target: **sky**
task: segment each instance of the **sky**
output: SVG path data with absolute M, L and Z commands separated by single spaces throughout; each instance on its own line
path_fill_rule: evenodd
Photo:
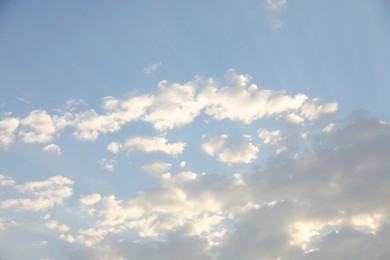
M 390 116 L 389 112 L 390 82 L 390 3 L 385 0 L 303 0 L 121 1 L 86 0 L 82 1 L 15 1 L 0 1 L 0 259 L 92 259 L 324 259 L 387 259 L 390 255 L 388 244 L 390 237 Z

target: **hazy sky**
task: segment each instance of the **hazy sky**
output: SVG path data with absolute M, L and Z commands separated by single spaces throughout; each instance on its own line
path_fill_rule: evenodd
M 390 255 L 390 120 L 389 116 L 390 80 L 390 3 L 385 0 L 338 0 L 148 1 L 56 1 L 5 1 L 0 6 L 0 259 L 9 259 L 224 259 L 387 259 Z

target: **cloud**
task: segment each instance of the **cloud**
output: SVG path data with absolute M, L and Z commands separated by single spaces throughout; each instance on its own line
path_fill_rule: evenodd
M 331 123 L 329 124 L 322 129 L 322 132 L 327 133 L 329 133 L 333 131 L 335 126 L 334 123 Z
M 156 129 L 161 130 L 171 129 L 175 127 L 179 127 L 191 123 L 200 112 L 202 105 L 196 101 L 195 97 L 197 86 L 200 82 L 196 79 L 183 85 L 175 83 L 174 84 L 170 84 L 166 81 L 159 82 L 158 87 L 159 92 L 156 96 L 154 104 L 151 107 L 149 112 L 143 118 L 144 121 L 152 123 Z
M 138 96 L 127 99 L 120 100 L 110 97 L 103 98 L 103 107 L 105 110 L 105 114 L 98 114 L 95 110 L 91 109 L 72 116 L 74 117 L 70 124 L 74 126 L 76 129 L 73 134 L 77 139 L 88 141 L 95 141 L 102 132 L 104 134 L 118 132 L 124 124 L 138 120 L 145 112 L 146 108 L 152 104 L 154 98 L 150 96 Z
M 146 67 L 142 69 L 142 72 L 145 74 L 151 74 L 153 73 L 162 66 L 162 62 L 157 62 L 159 63 L 156 63 L 149 65 Z
M 104 170 L 112 172 L 113 170 L 114 172 L 114 167 L 116 160 L 114 158 L 112 159 L 103 158 L 98 161 L 98 162 Z
M 266 129 L 262 128 L 261 127 L 258 131 L 258 137 L 262 139 L 264 144 L 277 145 L 278 145 L 285 139 L 282 134 L 280 130 L 270 131 Z
M 53 137 L 57 130 L 56 123 L 57 117 L 53 117 L 48 114 L 45 110 L 35 110 L 30 113 L 30 115 L 20 120 L 20 122 L 22 129 L 19 133 L 19 135 L 25 143 L 32 143 L 36 142 L 41 143 L 47 143 L 51 141 Z
M 287 8 L 287 0 L 267 0 L 267 6 L 269 9 L 279 11 Z
M 64 247 L 65 259 L 188 259 L 267 259 L 344 258 L 351 249 L 365 256 L 371 254 L 380 257 L 388 254 L 387 245 L 380 241 L 387 241 L 389 214 L 388 204 L 390 180 L 389 176 L 390 126 L 386 121 L 359 116 L 345 126 L 334 125 L 325 120 L 316 120 L 337 112 L 337 102 L 323 103 L 317 98 L 311 99 L 303 94 L 289 95 L 282 91 L 275 91 L 257 86 L 248 75 L 240 75 L 229 69 L 222 83 L 212 78 L 197 77 L 185 84 L 161 82 L 156 93 L 119 99 L 111 96 L 103 98 L 100 111 L 92 109 L 85 111 L 52 115 L 44 110 L 34 110 L 10 131 L 4 126 L 4 132 L 20 136 L 23 141 L 50 143 L 64 127 L 69 127 L 76 139 L 94 141 L 102 134 L 107 135 L 120 131 L 126 123 L 140 121 L 148 123 L 158 131 L 166 131 L 192 123 L 200 115 L 219 127 L 227 125 L 219 120 L 235 121 L 248 134 L 238 138 L 231 132 L 221 135 L 208 133 L 202 140 L 201 151 L 231 166 L 219 165 L 217 169 L 198 163 L 195 170 L 191 169 L 197 160 L 191 161 L 200 147 L 187 145 L 179 136 L 179 141 L 168 140 L 167 136 L 173 136 L 181 131 L 172 130 L 169 134 L 161 133 L 156 136 L 131 136 L 122 143 L 112 142 L 105 147 L 116 157 L 99 161 L 106 170 L 113 170 L 114 163 L 121 151 L 152 153 L 162 153 L 175 156 L 184 154 L 186 158 L 171 162 L 161 161 L 157 154 L 146 155 L 152 159 L 139 162 L 137 170 L 143 170 L 157 176 L 150 187 L 138 192 L 126 191 L 116 192 L 109 188 L 104 195 L 98 190 L 79 196 L 77 201 L 72 199 L 74 181 L 62 176 L 55 176 L 46 180 L 19 183 L 9 176 L 0 175 L 0 210 L 12 216 L 19 216 L 23 226 L 49 233 L 52 240 L 55 234 Z M 289 152 L 282 155 L 272 154 L 266 161 L 258 160 L 261 148 L 254 137 L 258 128 L 257 134 L 265 148 L 269 146 L 279 150 L 288 146 Z M 256 120 L 275 118 L 276 124 L 283 120 L 300 125 L 283 124 L 292 129 L 265 128 L 262 121 L 247 127 Z M 41 213 L 62 216 L 64 221 L 45 218 L 36 221 L 30 217 Z M 8 221 L 1 217 L 0 230 L 8 230 Z M 33 241 L 53 241 L 42 237 Z
M 137 150 L 140 151 L 149 153 L 154 152 L 162 152 L 171 155 L 178 155 L 183 153 L 186 144 L 182 142 L 172 143 L 168 143 L 168 140 L 164 137 L 137 136 L 131 137 L 127 139 L 124 145 L 129 151 Z
M 233 142 L 229 141 L 227 136 L 228 135 L 224 134 L 210 139 L 204 143 L 203 143 L 201 147 L 203 151 L 209 155 L 213 156 L 217 156 L 218 160 L 225 163 L 246 163 L 246 164 L 250 163 L 254 160 L 257 159 L 259 151 L 258 147 L 251 143 L 245 140 Z
M 1 201 L 0 207 L 4 209 L 10 208 L 14 208 L 19 211 L 41 211 L 52 208 L 56 205 L 61 205 L 65 199 L 69 198 L 72 195 L 73 191 L 72 187 L 74 183 L 73 181 L 65 177 L 61 176 L 55 176 L 43 181 L 33 182 L 29 182 L 22 184 L 16 184 L 16 182 L 9 178 L 7 178 L 7 182 L 10 186 L 12 185 L 19 194 L 18 198 L 8 199 Z M 22 195 L 27 196 L 27 198 L 19 197 Z
M 107 149 L 113 153 L 116 154 L 118 154 L 122 147 L 122 145 L 120 143 L 116 142 L 111 142 L 108 146 L 107 144 Z
M 2 187 L 9 186 L 14 187 L 16 185 L 16 181 L 14 180 L 10 177 L 2 175 L 0 175 L 0 186 Z
M 100 194 L 96 193 L 92 193 L 92 194 L 81 196 L 79 201 L 82 206 L 91 206 L 101 201 L 102 197 Z
M 18 119 L 13 117 L 11 117 L 0 120 L 0 148 L 7 148 L 14 140 L 15 136 L 15 132 L 19 125 L 19 121 Z
M 262 118 L 297 110 L 300 108 L 307 98 L 304 94 L 298 94 L 294 96 L 288 96 L 283 93 L 261 88 L 251 82 L 251 77 L 247 75 L 239 75 L 233 70 L 228 70 L 225 75 L 225 79 L 229 82 L 228 86 L 222 88 L 218 88 L 211 83 L 201 91 L 198 98 L 200 102 L 206 106 L 205 113 L 218 120 L 227 119 L 235 121 L 241 121 L 248 124 L 255 120 L 258 120 Z
M 172 165 L 169 163 L 168 163 L 161 161 L 153 161 L 149 163 L 142 166 L 141 168 L 146 171 L 152 173 L 162 173 L 168 170 Z
M 17 134 L 25 143 L 51 143 L 54 138 L 59 136 L 60 131 L 66 127 L 72 128 L 74 138 L 84 141 L 96 141 L 101 134 L 107 135 L 119 132 L 123 126 L 132 122 L 141 121 L 149 123 L 158 131 L 166 131 L 184 126 L 193 122 L 198 116 L 202 115 L 218 121 L 227 119 L 233 121 L 249 124 L 262 119 L 272 118 L 276 119 L 283 118 L 287 121 L 298 124 L 303 124 L 305 120 L 313 121 L 337 111 L 337 102 L 321 103 L 319 98 L 312 99 L 301 93 L 289 95 L 282 91 L 277 91 L 263 88 L 252 82 L 252 76 L 237 73 L 232 69 L 228 69 L 221 84 L 216 78 L 207 78 L 198 76 L 183 84 L 163 80 L 158 83 L 156 92 L 141 94 L 133 93 L 121 98 L 116 98 L 111 96 L 103 97 L 101 105 L 101 112 L 93 108 L 77 112 L 75 106 L 85 105 L 85 101 L 73 99 L 67 100 L 66 111 L 56 110 L 58 114 L 50 114 L 45 110 L 34 110 L 27 116 L 21 119 L 10 117 L 0 121 L 0 145 L 8 148 Z M 118 147 L 110 146 L 111 151 L 118 152 Z
M 290 113 L 285 116 L 285 120 L 288 122 L 295 124 L 299 124 L 304 122 L 304 118 L 303 118 L 300 116 L 294 113 Z
M 180 167 L 184 168 L 186 165 L 186 161 L 181 161 L 179 165 L 180 165 Z
M 54 230 L 59 232 L 64 233 L 69 231 L 69 227 L 68 226 L 64 224 L 60 224 L 57 220 L 48 220 L 50 221 L 46 222 L 45 227 L 49 229 Z
M 334 102 L 323 104 L 319 104 L 320 100 L 319 98 L 315 98 L 310 102 L 306 103 L 303 105 L 301 115 L 309 120 L 315 120 L 323 116 L 323 115 L 335 113 L 338 109 L 338 106 L 336 102 Z
M 63 153 L 62 152 L 59 146 L 55 144 L 50 144 L 46 146 L 43 149 L 43 151 L 50 153 L 52 153 L 58 156 L 59 156 Z

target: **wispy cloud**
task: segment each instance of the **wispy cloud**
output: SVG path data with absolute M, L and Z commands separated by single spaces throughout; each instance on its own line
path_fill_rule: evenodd
M 267 7 L 272 10 L 276 10 L 277 11 L 282 10 L 287 8 L 287 0 L 267 0 Z
M 162 62 L 156 62 L 158 63 L 151 64 L 146 67 L 142 69 L 142 72 L 145 74 L 151 74 L 158 70 L 162 65 Z

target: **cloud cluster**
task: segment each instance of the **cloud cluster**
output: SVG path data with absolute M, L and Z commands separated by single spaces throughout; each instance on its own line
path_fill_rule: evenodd
M 201 174 L 190 172 L 169 173 L 169 164 L 155 161 L 144 168 L 154 172 L 161 185 L 124 199 L 111 195 L 90 194 L 79 199 L 83 209 L 91 219 L 85 220 L 94 224 L 89 228 L 80 230 L 73 235 L 77 241 L 94 250 L 85 249 L 84 254 L 98 253 L 97 259 L 106 259 L 101 255 L 110 255 L 118 258 L 179 259 L 185 256 L 191 259 L 342 259 L 350 255 L 377 256 L 379 260 L 389 253 L 386 242 L 390 237 L 389 226 L 390 212 L 387 206 L 390 195 L 388 188 L 390 184 L 390 166 L 387 156 L 390 152 L 390 127 L 372 119 L 358 121 L 329 134 L 326 140 L 314 145 L 312 149 L 303 151 L 290 158 L 281 157 L 269 162 L 265 167 L 248 174 L 221 175 L 217 174 Z M 123 239 L 129 231 L 132 235 Z M 214 140 L 215 145 L 222 140 Z
M 259 150 L 257 146 L 250 142 L 246 140 L 232 141 L 228 139 L 228 135 L 224 134 L 219 136 L 212 138 L 203 143 L 201 147 L 203 151 L 207 154 L 211 156 L 216 156 L 219 161 L 226 163 L 250 163 L 258 157 Z
M 19 211 L 43 211 L 52 208 L 56 205 L 61 205 L 65 199 L 69 198 L 73 193 L 73 189 L 72 189 L 74 182 L 68 178 L 61 176 L 55 176 L 43 181 L 28 182 L 23 184 L 18 184 L 11 177 L 1 176 L 0 181 L 1 186 L 11 186 L 15 191 L 18 198 L 2 200 L 0 204 L 0 208 L 6 209 L 13 208 Z
M 298 259 L 343 259 L 351 256 L 355 258 L 372 256 L 381 259 L 390 254 L 386 242 L 390 239 L 390 211 L 388 207 L 390 179 L 390 125 L 387 121 L 366 117 L 357 117 L 343 126 L 322 119 L 338 111 L 337 102 L 323 103 L 317 98 L 310 99 L 304 94 L 291 95 L 262 88 L 253 83 L 251 77 L 228 70 L 223 83 L 198 77 L 184 84 L 160 82 L 156 93 L 119 99 L 110 96 L 103 99 L 101 113 L 91 109 L 84 111 L 69 110 L 61 115 L 51 115 L 45 110 L 34 110 L 26 118 L 8 117 L 0 121 L 0 138 L 2 147 L 8 147 L 17 135 L 22 141 L 45 144 L 43 151 L 61 154 L 61 149 L 52 142 L 64 127 L 69 127 L 75 137 L 81 140 L 94 141 L 102 134 L 118 132 L 128 122 L 143 121 L 149 123 L 159 132 L 191 124 L 200 113 L 217 123 L 221 120 L 235 121 L 247 125 L 259 120 L 272 117 L 290 123 L 283 125 L 293 130 L 253 125 L 249 134 L 238 137 L 224 128 L 224 133 L 206 133 L 197 147 L 190 146 L 183 137 L 177 138 L 184 141 L 167 140 L 168 134 L 128 136 L 123 142 L 113 141 L 105 147 L 115 158 L 98 161 L 104 169 L 113 171 L 115 161 L 121 151 L 131 153 L 150 153 L 150 161 L 142 161 L 138 169 L 147 173 L 154 179 L 155 186 L 133 194 L 105 192 L 94 190 L 74 195 L 74 181 L 64 176 L 55 176 L 42 181 L 19 183 L 11 177 L 0 175 L 0 213 L 42 215 L 34 227 L 66 244 L 63 259 Z M 191 170 L 191 157 L 174 162 L 177 158 L 166 159 L 166 154 L 175 157 L 187 152 L 200 152 L 204 153 L 224 164 L 224 174 Z M 0 235 L 13 231 L 13 223 L 2 217 L 0 221 Z M 262 163 L 256 158 L 269 147 L 278 151 Z M 68 213 L 61 221 L 51 217 L 60 212 Z M 22 230 L 35 223 L 30 221 L 17 226 Z M 291 145 L 297 139 L 304 140 L 304 149 L 298 145 Z M 36 243 L 46 245 L 47 237 L 38 237 Z M 74 200 L 65 203 L 73 194 Z M 304 128 L 308 121 L 311 128 Z M 159 160 L 162 154 L 166 161 Z
M 387 156 L 390 152 L 390 125 L 375 119 L 359 119 L 344 127 L 335 129 L 312 144 L 312 148 L 298 152 L 291 157 L 278 157 L 250 173 L 215 174 L 184 171 L 171 174 L 171 163 L 155 161 L 144 165 L 143 169 L 153 174 L 159 182 L 158 186 L 122 199 L 116 195 L 93 193 L 80 196 L 78 206 L 81 215 L 78 220 L 79 228 L 72 227 L 70 223 L 62 223 L 47 216 L 43 224 L 47 231 L 57 233 L 64 242 L 81 244 L 82 251 L 69 251 L 67 257 L 85 255 L 87 259 L 104 259 L 109 256 L 116 258 L 177 259 L 190 255 L 190 259 L 254 259 L 258 258 L 283 259 L 341 259 L 351 255 L 376 256 L 380 259 L 389 254 L 386 242 L 390 237 L 389 226 L 390 212 L 387 206 L 390 195 L 388 188 L 390 184 L 390 165 Z M 2 175 L 0 179 L 0 187 L 14 190 L 14 198 L 1 198 L 1 210 L 32 211 L 38 212 L 51 210 L 55 205 L 60 205 L 72 195 L 74 182 L 66 177 L 56 176 L 43 181 L 36 181 L 19 184 L 12 178 Z M 219 156 L 224 150 L 229 137 L 222 135 L 207 140 L 203 146 L 204 151 Z M 265 144 L 280 143 L 281 133 L 260 128 L 259 134 Z M 9 221 L 2 219 L 0 223 L 3 231 L 12 228 Z M 241 141 L 248 145 L 250 140 Z
M 102 134 L 110 134 L 120 131 L 123 126 L 131 122 L 142 121 L 149 123 L 158 131 L 165 131 L 192 123 L 201 113 L 215 120 L 222 120 L 226 119 L 250 124 L 257 120 L 272 117 L 281 117 L 291 122 L 302 124 L 306 120 L 316 120 L 323 116 L 337 112 L 337 102 L 321 103 L 318 98 L 310 99 L 304 94 L 289 95 L 282 91 L 275 91 L 260 87 L 254 83 L 249 75 L 239 74 L 231 69 L 226 71 L 223 83 L 213 78 L 196 77 L 192 80 L 183 84 L 177 83 L 170 83 L 164 80 L 159 82 L 155 93 L 139 95 L 134 94 L 128 97 L 121 99 L 110 96 L 103 98 L 101 112 L 91 109 L 77 112 L 73 105 L 79 102 L 72 100 L 68 101 L 67 110 L 57 114 L 51 114 L 45 110 L 34 110 L 25 118 L 8 117 L 0 121 L 0 145 L 7 148 L 13 141 L 16 135 L 25 143 L 49 143 L 60 134 L 61 130 L 67 127 L 73 129 L 72 135 L 79 140 L 88 141 L 95 141 Z M 111 148 L 117 152 L 119 148 Z

